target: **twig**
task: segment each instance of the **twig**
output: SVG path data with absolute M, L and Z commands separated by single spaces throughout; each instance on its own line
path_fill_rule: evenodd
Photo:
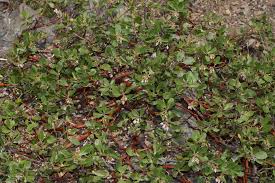
M 176 108 L 183 111 L 191 114 L 196 120 L 201 121 L 203 120 L 203 117 L 196 113 L 196 112 L 184 107 L 179 103 L 176 103 Z
M 15 155 L 23 159 L 25 159 L 33 162 L 34 163 L 38 164 L 38 165 L 42 163 L 42 162 L 33 158 L 29 155 L 26 153 L 19 150 L 15 148 L 9 148 L 7 151 L 10 153 Z
M 74 33 L 75 36 L 80 39 L 92 45 L 96 43 L 95 42 L 90 40 L 90 39 L 85 37 L 84 35 L 84 37 L 79 35 L 76 33 Z
M 219 137 L 213 134 L 208 132 L 207 135 L 211 138 L 212 138 L 215 143 L 222 145 L 227 148 L 233 152 L 237 151 L 236 150 L 233 146 L 227 144 Z

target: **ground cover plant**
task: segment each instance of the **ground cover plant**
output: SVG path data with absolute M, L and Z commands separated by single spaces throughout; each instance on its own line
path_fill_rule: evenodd
M 179 182 L 183 183 L 196 182 L 273 182 L 275 173 L 274 166 L 275 79 L 274 40 L 268 18 L 264 16 L 251 22 L 250 27 L 235 35 L 230 35 L 217 16 L 211 15 L 201 24 L 194 25 L 189 19 L 188 1 L 178 0 L 156 1 L 152 0 L 142 1 L 110 0 L 88 1 L 46 0 L 36 1 L 28 0 L 27 4 L 39 10 L 41 15 L 49 18 L 49 23 L 55 25 L 55 38 L 49 42 L 46 34 L 38 31 L 33 27 L 19 37 L 10 54 L 10 64 L 1 69 L 1 86 L 10 96 L 1 99 L 0 110 L 0 178 L 1 182 L 130 182 Z M 26 11 L 22 16 L 26 18 L 26 24 L 31 24 L 31 19 Z

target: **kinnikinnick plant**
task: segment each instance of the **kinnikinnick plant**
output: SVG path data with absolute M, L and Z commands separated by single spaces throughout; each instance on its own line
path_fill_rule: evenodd
M 275 85 L 274 38 L 267 17 L 251 21 L 250 29 L 234 36 L 230 35 L 227 29 L 218 22 L 209 26 L 202 24 L 193 24 L 189 20 L 188 0 L 144 1 L 76 0 L 78 1 L 56 0 L 29 1 L 28 4 L 39 11 L 42 16 L 54 21 L 55 38 L 48 42 L 47 34 L 37 30 L 25 31 L 18 39 L 10 53 L 10 64 L 1 70 L 2 79 L 0 87 L 9 93 L 8 97 L 0 98 L 0 182 L 121 182 L 179 182 L 183 183 L 196 182 L 273 182 L 275 173 L 274 166 L 274 155 Z M 246 43 L 252 36 L 253 44 Z

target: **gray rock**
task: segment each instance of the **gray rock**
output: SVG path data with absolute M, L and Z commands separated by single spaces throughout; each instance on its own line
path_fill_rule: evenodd
M 39 17 L 39 12 L 34 10 L 30 7 L 24 3 L 21 4 L 17 7 L 12 8 L 8 8 L 9 6 L 9 0 L 0 0 L 0 10 L 2 9 L 4 11 L 0 11 L 0 53 L 0 57 L 4 57 L 7 52 L 11 48 L 14 41 L 18 36 L 20 36 L 23 31 L 30 28 L 34 26 L 35 22 Z M 41 31 L 45 33 L 51 37 L 54 33 L 54 26 L 45 26 L 45 27 L 38 29 L 37 30 L 37 31 Z M 23 11 L 28 13 L 28 19 L 29 23 L 27 25 L 26 23 L 21 15 Z
M 28 27 L 27 26 L 20 15 L 23 11 L 26 11 L 32 17 L 34 17 L 37 13 L 26 5 L 25 4 L 21 4 L 16 10 L 10 11 L 8 9 L 0 13 L 0 56 L 3 56 L 8 50 L 12 45 L 13 42 L 17 36 L 19 36 L 22 32 L 24 30 Z M 1 3 L 0 5 L 0 9 L 4 9 L 5 5 L 5 3 Z

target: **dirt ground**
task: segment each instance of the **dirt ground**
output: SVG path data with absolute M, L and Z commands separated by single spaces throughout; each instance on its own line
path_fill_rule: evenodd
M 191 17 L 192 21 L 197 24 L 204 20 L 204 17 L 209 15 L 209 13 L 214 13 L 218 15 L 222 20 L 223 24 L 227 26 L 230 30 L 235 31 L 239 30 L 239 28 L 249 26 L 250 19 L 258 17 L 265 13 L 272 23 L 273 31 L 274 36 L 275 34 L 275 0 L 193 0 L 191 7 L 191 12 L 192 10 Z

